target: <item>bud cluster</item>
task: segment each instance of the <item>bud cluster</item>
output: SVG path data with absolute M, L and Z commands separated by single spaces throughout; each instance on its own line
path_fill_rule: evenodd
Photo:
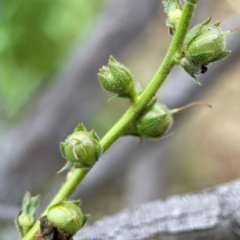
M 91 168 L 99 158 L 100 157 L 102 153 L 102 149 L 100 144 L 100 140 L 95 131 L 88 132 L 82 123 L 80 123 L 75 129 L 73 133 L 66 138 L 65 142 L 60 142 L 60 149 L 63 156 L 67 161 L 66 165 L 58 172 L 61 172 L 72 167 L 79 168 Z

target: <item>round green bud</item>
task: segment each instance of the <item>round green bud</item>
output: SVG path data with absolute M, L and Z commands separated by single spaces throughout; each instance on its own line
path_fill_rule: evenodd
M 182 14 L 182 10 L 178 8 L 177 8 L 174 10 L 169 12 L 168 18 L 169 24 L 170 24 L 175 27 L 176 27 L 180 19 Z
M 98 74 L 99 79 L 102 86 L 105 90 L 113 93 L 117 93 L 118 97 L 133 99 L 137 94 L 135 89 L 135 85 L 132 74 L 128 68 L 116 61 L 111 55 L 107 66 L 103 66 Z
M 87 132 L 83 124 L 79 124 L 72 134 L 68 136 L 65 142 L 61 142 L 60 145 L 60 149 L 63 156 L 68 161 L 66 165 L 60 170 L 60 172 L 73 166 L 76 168 L 91 168 L 99 158 L 100 157 L 102 153 L 102 149 L 100 144 L 99 139 L 95 131 Z
M 195 76 L 199 74 L 207 72 L 207 67 L 210 63 L 218 61 L 224 58 L 229 55 L 230 51 L 224 51 L 225 45 L 225 36 L 231 32 L 229 31 L 223 33 L 219 27 L 220 23 L 211 24 L 211 18 L 206 21 L 196 26 L 189 31 L 185 39 L 184 46 L 182 52 L 182 57 L 179 63 L 184 69 L 188 73 L 194 78 L 197 83 L 199 83 Z
M 141 136 L 148 138 L 158 138 L 162 136 L 167 133 L 167 132 L 171 127 L 172 121 L 173 121 L 171 112 L 163 105 L 159 104 L 160 103 L 155 103 L 150 109 L 144 112 L 143 113 L 136 121 L 135 126 L 136 135 Z
M 211 108 L 211 105 L 207 104 L 208 103 L 196 101 L 186 105 L 179 108 L 169 110 L 167 107 L 161 104 L 157 103 L 155 98 L 153 98 L 144 109 L 137 119 L 132 123 L 124 130 L 123 135 L 131 135 L 140 137 L 153 138 L 159 138 L 168 135 L 167 133 L 171 128 L 173 122 L 173 118 L 172 115 L 192 106 L 197 105 L 203 105 L 207 106 Z
M 182 5 L 179 0 L 169 0 L 167 1 L 163 1 L 164 9 L 164 10 L 167 14 L 168 19 L 167 17 L 166 23 L 169 28 L 169 31 L 170 35 L 173 35 L 175 31 L 182 14 Z
M 186 47 L 184 51 L 185 51 L 185 57 L 195 63 L 198 64 L 205 65 L 203 64 L 209 63 L 220 55 L 224 49 L 225 45 L 225 36 L 222 35 L 222 32 L 219 27 L 216 26 L 211 24 L 207 25 L 204 25 L 196 36 Z
M 46 216 L 49 221 L 57 228 L 62 229 L 71 236 L 75 235 L 75 234 L 84 224 L 84 218 L 80 208 L 79 209 L 80 201 L 71 202 L 69 201 L 62 201 L 58 203 L 51 206 L 48 210 Z

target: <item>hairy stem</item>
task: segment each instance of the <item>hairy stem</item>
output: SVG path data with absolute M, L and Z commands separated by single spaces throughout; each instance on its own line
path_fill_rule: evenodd
M 164 81 L 175 64 L 175 60 L 178 53 L 181 49 L 184 39 L 186 35 L 191 18 L 196 4 L 199 0 L 186 0 L 184 6 L 181 19 L 180 20 L 167 53 L 160 67 L 148 86 L 144 91 L 139 97 L 137 101 L 133 103 L 126 112 L 116 124 L 110 129 L 106 135 L 102 138 L 101 143 L 104 152 L 120 137 L 124 129 L 138 116 L 141 111 L 148 103 L 156 93 Z M 85 169 L 78 169 L 80 170 L 75 170 L 73 174 L 65 183 L 51 202 L 48 207 L 62 199 L 67 199 L 74 191 L 78 185 L 89 171 Z M 38 220 L 28 233 L 21 240 L 33 240 L 33 236 L 35 232 L 39 229 L 39 222 Z M 42 217 L 46 214 L 47 209 L 43 212 Z
M 160 87 L 175 64 L 175 60 L 177 55 L 181 48 L 186 34 L 188 29 L 189 24 L 196 4 L 198 0 L 194 0 L 194 5 L 191 0 L 190 2 L 186 1 L 181 18 L 173 38 L 171 44 L 165 57 L 162 63 L 157 72 L 148 86 L 140 96 L 138 101 L 134 104 L 130 106 L 130 107 L 127 111 L 117 123 L 108 131 L 106 135 L 102 138 L 101 143 L 104 151 L 106 151 L 116 139 L 120 136 L 122 132 L 131 122 L 135 118 L 136 118 L 141 111 L 147 104 L 152 98 Z

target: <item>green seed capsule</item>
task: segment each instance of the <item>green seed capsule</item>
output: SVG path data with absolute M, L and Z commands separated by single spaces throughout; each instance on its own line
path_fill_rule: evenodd
M 190 30 L 186 37 L 183 48 L 182 53 L 182 57 L 179 63 L 190 76 L 193 77 L 196 83 L 200 84 L 195 75 L 198 75 L 207 71 L 207 67 L 210 63 L 218 61 L 224 58 L 231 53 L 229 51 L 224 51 L 225 45 L 225 36 L 231 32 L 229 31 L 223 33 L 219 27 L 220 23 L 211 24 L 211 18 L 206 21 L 196 26 Z
M 159 138 L 167 135 L 168 132 L 171 128 L 173 122 L 173 118 L 172 115 L 182 110 L 194 105 L 206 105 L 210 108 L 212 106 L 203 102 L 194 102 L 182 107 L 175 109 L 170 110 L 165 106 L 161 104 L 157 103 L 155 99 L 152 99 L 140 115 L 129 127 L 125 129 L 123 135 L 130 135 L 149 138 Z
M 172 121 L 172 111 L 168 110 L 164 105 L 157 103 L 156 104 L 156 100 L 154 97 L 144 109 L 137 119 L 126 128 L 123 134 L 124 135 L 130 135 L 149 138 L 159 138 L 165 135 L 171 127 Z
M 167 133 L 167 132 L 171 127 L 172 121 L 172 115 L 168 109 L 165 106 L 158 103 L 155 103 L 152 108 L 148 111 L 144 113 L 137 119 L 136 124 L 136 133 L 138 136 L 142 136 L 148 138 L 158 138 L 162 136 Z
M 135 98 L 137 95 L 137 93 L 135 89 L 135 85 L 132 74 L 131 73 L 129 69 L 115 60 L 111 55 L 107 66 L 103 66 L 99 73 L 98 74 L 99 79 L 102 86 L 105 90 L 110 92 L 115 93 L 119 96 L 117 97 L 127 98 L 131 100 Z
M 90 216 L 88 215 L 83 215 L 80 208 L 79 209 L 80 203 L 80 201 L 62 201 L 60 202 L 55 204 L 50 207 L 47 212 L 46 216 L 48 220 L 52 223 L 54 227 L 58 228 L 63 230 L 71 236 L 75 235 L 80 228 L 82 228 Z
M 100 157 L 102 153 L 102 149 L 100 143 L 99 144 L 99 139 L 95 131 L 87 132 L 85 128 L 82 123 L 80 124 L 79 124 L 71 135 L 69 135 L 65 141 L 60 143 L 60 149 L 62 154 L 64 158 L 66 158 L 68 162 L 66 164 L 59 172 L 66 170 L 73 166 L 76 168 L 91 168 L 99 158 Z
M 48 208 L 46 216 L 43 216 L 40 220 L 40 229 L 34 235 L 34 240 L 72 240 L 72 237 L 83 227 L 90 217 L 90 214 L 84 215 L 79 207 L 81 202 L 80 200 L 76 201 L 64 201 L 62 200 L 55 204 L 54 204 Z

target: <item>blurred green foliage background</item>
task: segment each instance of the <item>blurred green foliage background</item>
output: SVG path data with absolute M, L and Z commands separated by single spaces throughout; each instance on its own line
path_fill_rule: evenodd
M 14 120 L 18 118 L 23 108 L 37 93 L 38 88 L 46 85 L 52 79 L 50 76 L 60 65 L 68 50 L 78 38 L 78 40 L 82 38 L 86 29 L 90 27 L 92 20 L 104 1 L 104 0 L 91 1 L 87 0 L 37 0 L 33 1 L 25 0 L 8 0 L 2 2 L 0 18 L 0 53 L 1 57 L 0 72 L 0 99 L 2 103 L 0 109 L 4 114 L 6 120 Z

